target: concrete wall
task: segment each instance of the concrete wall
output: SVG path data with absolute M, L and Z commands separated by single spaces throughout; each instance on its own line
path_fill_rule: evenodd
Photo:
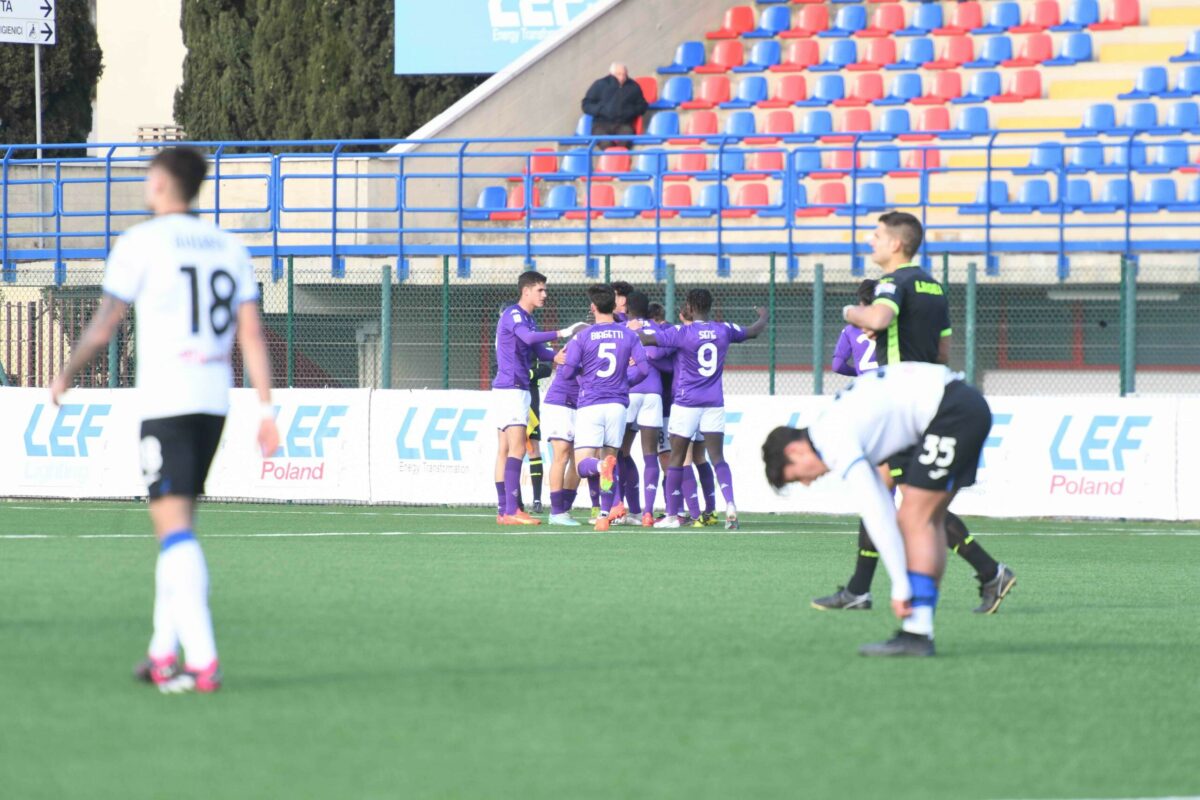
M 181 0 L 95 0 L 96 26 L 105 68 L 97 88 L 91 142 L 128 142 L 136 140 L 138 125 L 174 124 L 173 104 L 175 91 L 182 81 L 183 60 L 186 54 L 180 24 Z

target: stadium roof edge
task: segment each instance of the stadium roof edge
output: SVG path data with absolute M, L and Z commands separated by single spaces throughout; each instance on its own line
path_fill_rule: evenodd
M 598 4 L 589 8 L 556 33 L 532 48 L 502 70 L 494 74 L 483 83 L 437 116 L 406 137 L 411 140 L 425 140 L 436 139 L 438 133 L 463 116 L 496 90 L 524 72 L 547 54 L 560 47 L 594 21 L 627 0 L 602 0 Z M 388 151 L 392 153 L 404 153 L 421 146 L 422 142 L 416 141 L 397 145 Z

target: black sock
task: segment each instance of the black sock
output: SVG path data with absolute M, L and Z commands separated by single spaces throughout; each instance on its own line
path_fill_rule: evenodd
M 860 519 L 858 542 L 858 554 L 855 571 L 845 588 L 852 593 L 858 595 L 865 594 L 870 591 L 871 584 L 879 561 L 879 557 L 867 533 L 864 523 Z
M 975 571 L 979 582 L 986 582 L 994 578 L 998 571 L 999 565 L 982 547 L 969 532 L 961 519 L 951 512 L 947 512 L 945 524 L 947 535 L 947 543 L 950 550 L 957 554 L 969 563 Z
M 530 457 L 530 475 L 533 491 L 533 498 L 534 502 L 539 502 L 542 496 L 543 474 L 543 461 L 539 455 L 538 457 Z

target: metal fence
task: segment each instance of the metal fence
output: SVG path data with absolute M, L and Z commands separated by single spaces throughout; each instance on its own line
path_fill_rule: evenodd
M 951 363 L 991 394 L 1168 393 L 1200 391 L 1200 364 L 1194 343 L 1200 339 L 1200 286 L 1195 265 L 1144 266 L 1122 256 L 1098 257 L 1089 269 L 1096 279 L 1063 283 L 1049 278 L 1045 265 L 1011 266 L 999 275 L 971 257 L 934 257 L 930 271 L 948 286 L 954 332 Z M 341 279 L 331 280 L 326 269 L 286 260 L 281 273 L 262 283 L 262 305 L 276 386 L 486 389 L 494 369 L 493 338 L 498 311 L 515 300 L 515 272 L 509 261 L 476 258 L 463 264 L 447 257 L 348 267 Z M 836 391 L 847 379 L 829 372 L 830 353 L 843 326 L 839 310 L 854 299 L 859 276 L 846 267 L 767 256 L 734 260 L 720 269 L 707 262 L 653 264 L 651 259 L 564 260 L 538 267 L 550 277 L 548 304 L 537 315 L 542 328 L 556 328 L 587 316 L 586 286 L 597 281 L 626 279 L 666 306 L 672 319 L 690 287 L 704 286 L 715 292 L 717 318 L 741 322 L 753 321 L 755 306 L 768 308 L 770 323 L 762 338 L 731 348 L 725 384 L 730 393 L 806 394 Z M 46 274 L 26 269 L 0 288 L 0 378 L 12 386 L 48 386 L 98 302 L 101 271 L 95 264 L 73 271 L 70 284 L 56 285 Z M 131 318 L 96 364 L 79 376 L 78 386 L 132 386 L 136 369 L 136 318 Z M 242 381 L 241 360 L 235 355 L 235 375 Z

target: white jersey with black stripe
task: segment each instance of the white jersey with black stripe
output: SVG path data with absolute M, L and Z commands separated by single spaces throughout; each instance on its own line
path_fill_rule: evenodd
M 257 301 L 259 292 L 248 250 L 235 238 L 207 221 L 185 214 L 164 215 L 128 229 L 117 241 L 109 255 L 102 287 L 104 292 L 134 306 L 138 394 L 143 420 L 201 413 L 223 415 L 228 412 L 232 373 L 231 355 L 235 337 L 238 307 L 243 303 Z

